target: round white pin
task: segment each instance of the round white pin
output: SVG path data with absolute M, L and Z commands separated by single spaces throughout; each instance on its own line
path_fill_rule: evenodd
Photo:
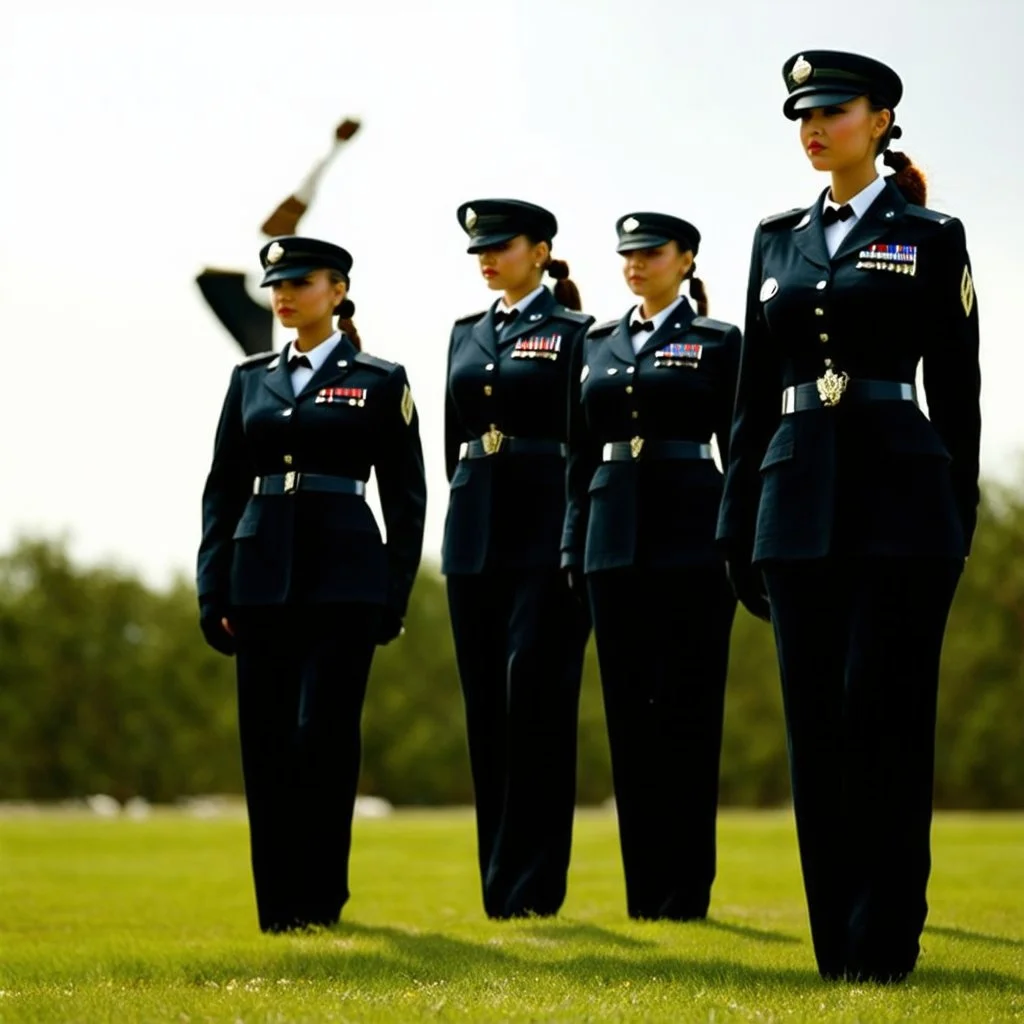
M 760 301 L 765 302 L 772 298 L 778 291 L 778 283 L 775 278 L 769 277 L 764 281 L 760 290 Z

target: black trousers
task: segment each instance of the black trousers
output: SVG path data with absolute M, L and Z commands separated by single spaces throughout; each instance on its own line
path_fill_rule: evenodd
M 716 820 L 723 713 L 730 636 L 736 602 L 721 564 L 662 570 L 627 568 L 592 573 L 588 580 L 606 712 L 629 915 L 635 918 L 687 920 L 706 917 L 716 865 Z
M 336 922 L 349 895 L 348 872 L 352 818 L 360 765 L 360 718 L 375 645 L 371 639 L 379 613 L 373 606 L 333 604 L 300 608 L 288 606 L 237 608 L 232 618 L 237 640 L 238 711 L 244 781 L 249 818 L 252 864 L 260 929 L 278 931 L 309 925 L 329 925 Z
M 458 668 L 465 703 L 469 751 L 475 794 L 479 863 L 485 912 L 495 918 L 556 914 L 565 898 L 575 802 L 578 706 L 584 650 L 590 626 L 585 611 L 573 596 L 559 570 L 495 570 L 476 575 L 448 575 L 447 590 Z
M 762 566 L 769 596 L 781 670 L 797 830 L 815 954 L 822 976 L 897 981 L 914 968 L 927 911 L 926 888 L 929 873 L 935 724 L 940 654 L 947 617 L 962 567 L 958 560 L 887 557 L 834 558 L 801 562 L 766 562 Z

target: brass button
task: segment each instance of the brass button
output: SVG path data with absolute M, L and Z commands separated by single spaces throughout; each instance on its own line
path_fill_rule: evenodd
M 284 454 L 283 460 L 285 465 L 291 465 L 293 462 L 293 457 L 289 454 Z
M 824 309 L 820 307 L 814 309 L 815 315 L 819 317 L 824 316 Z
M 637 420 L 639 415 L 638 411 L 634 410 L 631 413 L 631 418 L 635 420 L 636 418 Z
M 820 341 L 824 343 L 829 341 L 829 335 L 826 333 L 821 333 L 819 336 Z
M 627 394 L 632 394 L 634 389 L 633 389 L 632 385 L 627 385 L 626 389 L 625 390 Z
M 491 385 L 485 385 L 483 389 L 485 396 L 489 397 L 493 394 L 493 389 Z

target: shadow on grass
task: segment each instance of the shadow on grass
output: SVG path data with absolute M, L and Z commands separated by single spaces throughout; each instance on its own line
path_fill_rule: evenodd
M 955 940 L 960 940 L 1001 946 L 1018 947 L 1024 947 L 1024 941 L 1010 937 L 987 934 L 959 928 L 928 925 L 925 929 L 926 933 L 932 934 Z
M 702 922 L 697 922 L 697 926 L 729 933 L 745 938 L 766 943 L 801 944 L 801 939 L 786 933 L 755 928 L 751 926 L 738 924 L 709 918 Z
M 530 924 L 521 934 L 540 936 L 558 942 L 610 946 L 638 949 L 651 947 L 657 944 L 654 940 L 625 935 L 595 925 L 579 922 L 575 923 L 562 920 L 558 923 L 540 920 L 535 924 Z
M 343 923 L 328 930 L 303 937 L 297 942 L 278 937 L 257 953 L 249 951 L 239 960 L 225 953 L 206 958 L 196 957 L 180 966 L 191 983 L 225 982 L 252 973 L 271 980 L 276 977 L 393 990 L 397 981 L 417 985 L 475 980 L 485 986 L 514 979 L 557 978 L 588 987 L 614 986 L 627 982 L 640 986 L 652 981 L 697 984 L 718 990 L 754 986 L 800 994 L 869 986 L 821 981 L 809 955 L 806 969 L 751 964 L 723 959 L 694 959 L 644 942 L 624 952 L 586 952 L 558 957 L 528 954 L 525 950 L 495 944 L 493 939 L 475 942 L 430 932 L 408 931 L 393 927 Z M 1018 991 L 1021 978 L 991 970 L 925 967 L 893 991 L 912 986 L 918 991 L 997 992 Z M 580 924 L 578 934 L 584 941 L 607 946 L 603 929 Z M 543 925 L 517 934 L 517 939 L 554 928 Z M 362 942 L 379 948 L 359 948 Z

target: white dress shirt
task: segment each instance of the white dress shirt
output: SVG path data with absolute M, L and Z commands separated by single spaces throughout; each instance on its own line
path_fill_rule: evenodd
M 331 336 L 311 350 L 304 352 L 294 347 L 294 342 L 290 341 L 283 352 L 281 358 L 287 363 L 293 354 L 306 356 L 310 362 L 311 367 L 299 366 L 290 372 L 290 379 L 294 396 L 298 396 L 316 373 L 324 364 L 341 339 L 341 331 L 336 331 Z
M 545 290 L 544 285 L 540 285 L 528 294 L 520 299 L 510 307 L 506 305 L 504 298 L 499 299 L 493 312 L 497 313 L 501 312 L 510 313 L 513 311 L 520 313 L 537 297 Z M 497 331 L 499 336 L 508 328 L 512 326 L 507 320 Z
M 654 325 L 651 331 L 638 331 L 630 336 L 635 354 L 639 353 L 650 338 L 667 320 L 685 299 L 683 295 L 648 320 Z M 643 316 L 641 312 L 642 304 L 634 307 L 630 320 L 630 324 L 637 322 L 644 322 L 649 319 Z
M 886 182 L 885 177 L 879 176 L 845 204 L 851 207 L 854 215 L 844 220 L 838 220 L 824 228 L 824 237 L 830 258 L 834 255 L 847 235 L 885 188 Z M 839 210 L 841 205 L 832 200 L 828 192 L 823 201 L 823 210 L 831 207 Z

